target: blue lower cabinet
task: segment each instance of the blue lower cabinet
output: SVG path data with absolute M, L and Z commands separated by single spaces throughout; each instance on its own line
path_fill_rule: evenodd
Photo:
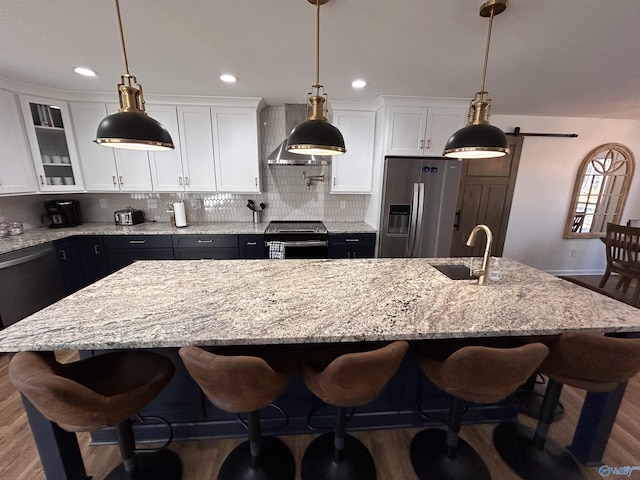
M 116 271 L 132 263 L 137 260 L 165 260 L 174 259 L 174 253 L 171 235 L 110 235 L 104 237 L 104 243 L 110 272 Z
M 260 259 L 267 258 L 267 250 L 265 246 L 264 234 L 243 234 L 238 236 L 238 240 L 240 252 L 240 258 L 245 259 Z
M 62 281 L 66 295 L 70 294 L 100 279 L 109 274 L 109 269 L 102 236 L 76 236 L 56 241 L 54 245 L 62 277 Z
M 375 256 L 375 251 L 376 233 L 360 233 L 358 234 L 329 234 L 329 258 L 371 258 Z
M 238 246 L 238 235 L 232 234 L 206 235 L 186 234 L 184 235 L 172 235 L 172 242 L 174 250 L 175 259 L 182 260 L 216 259 L 223 260 L 240 258 Z

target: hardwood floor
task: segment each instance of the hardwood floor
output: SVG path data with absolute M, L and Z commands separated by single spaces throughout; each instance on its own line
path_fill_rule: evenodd
M 0 355 L 0 391 L 4 393 L 0 399 L 0 478 L 15 480 L 44 480 L 44 476 L 36 449 L 18 393 L 9 382 L 7 374 L 8 359 L 7 355 Z M 411 465 L 408 452 L 411 439 L 419 429 L 397 429 L 350 433 L 362 440 L 375 458 L 379 480 L 417 480 Z M 610 466 L 640 465 L 640 426 L 637 421 L 640 416 L 640 380 L 639 375 L 629 383 L 603 462 Z M 174 442 L 170 448 L 179 454 L 184 464 L 184 480 L 215 479 L 219 468 L 226 455 L 242 440 L 233 439 Z M 461 434 L 481 455 L 488 465 L 494 480 L 509 480 L 517 477 L 498 456 L 491 442 L 493 425 L 463 426 Z M 118 446 L 90 446 L 88 434 L 78 434 L 79 441 L 88 474 L 96 480 L 101 479 L 119 462 Z M 565 416 L 551 427 L 550 436 L 562 445 L 570 444 L 584 396 L 584 391 L 565 386 L 561 398 L 566 410 Z M 297 465 L 299 479 L 299 463 L 306 447 L 315 436 L 311 435 L 281 436 L 293 452 Z M 585 477 L 590 480 L 602 479 L 597 468 L 584 468 Z M 533 426 L 536 422 L 522 414 L 519 419 L 524 423 Z M 63 361 L 71 360 L 73 354 L 66 353 L 61 356 Z M 640 472 L 633 472 L 631 478 L 640 478 Z

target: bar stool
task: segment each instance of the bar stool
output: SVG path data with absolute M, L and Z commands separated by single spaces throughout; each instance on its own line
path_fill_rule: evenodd
M 480 480 L 491 478 L 487 466 L 473 447 L 459 437 L 465 401 L 480 403 L 493 403 L 504 399 L 532 374 L 548 353 L 548 348 L 539 342 L 512 348 L 499 348 L 469 345 L 460 348 L 460 342 L 444 342 L 420 343 L 415 349 L 421 367 L 424 373 L 438 388 L 452 395 L 447 431 L 439 429 L 427 429 L 416 434 L 411 443 L 410 456 L 415 471 L 421 480 L 473 479 Z
M 122 462 L 105 479 L 179 479 L 182 475 L 182 464 L 176 453 L 163 449 L 152 452 L 136 452 L 132 426 L 130 418 L 152 401 L 169 382 L 175 371 L 173 363 L 163 355 L 145 351 L 127 351 L 107 353 L 65 364 L 57 362 L 53 353 L 35 352 L 20 352 L 13 357 L 9 366 L 10 381 L 47 419 L 58 424 L 61 428 L 70 432 L 92 432 L 101 428 L 116 426 Z
M 232 413 L 248 413 L 249 440 L 240 444 L 225 459 L 218 475 L 219 480 L 253 479 L 258 480 L 293 480 L 295 475 L 295 463 L 291 450 L 280 440 L 273 437 L 261 436 L 259 410 L 273 403 L 286 388 L 297 367 L 297 359 L 290 349 L 273 347 L 224 350 L 234 355 L 222 355 L 207 351 L 195 346 L 188 346 L 180 349 L 179 353 L 188 371 L 213 405 L 221 410 Z
M 301 362 L 300 369 L 304 382 L 311 392 L 326 403 L 337 407 L 336 422 L 334 432 L 326 433 L 319 436 L 308 446 L 303 456 L 301 468 L 302 480 L 369 480 L 377 478 L 374 461 L 366 447 L 354 437 L 346 433 L 347 408 L 366 404 L 374 400 L 398 368 L 408 348 L 408 343 L 404 341 L 397 341 L 380 348 L 366 344 L 313 348 L 305 354 Z
M 554 411 L 559 400 L 563 384 L 595 392 L 605 392 L 613 390 L 618 384 L 626 381 L 640 371 L 640 339 L 625 339 L 578 333 L 564 333 L 549 345 L 550 353 L 540 367 L 540 371 L 549 377 L 539 421 L 535 430 L 517 423 L 502 423 L 494 429 L 493 440 L 499 454 L 512 470 L 525 479 L 582 479 L 583 476 L 579 466 L 570 454 L 553 440 L 547 438 Z

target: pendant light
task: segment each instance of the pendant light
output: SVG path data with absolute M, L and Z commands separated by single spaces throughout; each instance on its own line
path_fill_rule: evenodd
M 446 143 L 443 153 L 445 157 L 474 159 L 472 158 L 492 158 L 508 155 L 510 151 L 506 135 L 498 128 L 489 124 L 489 113 L 491 101 L 488 97 L 488 93 L 485 89 L 485 83 L 491 35 L 491 30 L 494 16 L 504 12 L 507 0 L 489 0 L 480 7 L 480 17 L 490 17 L 483 71 L 481 89 L 476 94 L 470 105 L 468 114 L 467 125 L 453 134 Z
M 122 82 L 118 84 L 119 96 L 119 111 L 104 118 L 98 126 L 95 142 L 100 145 L 118 148 L 145 150 L 170 150 L 175 148 L 172 139 L 166 128 L 158 121 L 148 116 L 145 110 L 145 103 L 141 86 L 137 81 L 136 77 L 130 74 L 127 57 L 119 5 L 119 0 L 115 0 L 116 9 L 124 60 L 126 73 L 120 77 Z
M 311 114 L 307 120 L 297 125 L 291 132 L 288 139 L 287 151 L 291 153 L 314 155 L 337 155 L 344 154 L 346 150 L 343 137 L 338 128 L 329 123 L 325 116 L 326 108 L 325 104 L 327 95 L 323 91 L 324 87 L 320 84 L 319 77 L 320 16 L 320 5 L 325 3 L 329 0 L 306 0 L 316 6 L 316 83 L 312 87 L 309 100 L 311 104 Z

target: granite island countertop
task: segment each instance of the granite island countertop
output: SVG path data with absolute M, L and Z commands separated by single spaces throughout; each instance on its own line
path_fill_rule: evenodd
M 30 229 L 19 235 L 0 238 L 0 254 L 5 253 L 65 238 L 80 235 L 174 235 L 255 234 L 263 234 L 269 223 L 256 224 L 247 222 L 222 222 L 194 223 L 182 228 L 173 227 L 170 223 L 152 222 L 146 222 L 141 224 L 130 226 L 118 226 L 111 223 L 85 223 L 76 227 L 57 228 L 39 227 Z M 376 229 L 363 222 L 337 222 L 325 221 L 324 223 L 329 233 L 376 233 Z
M 406 339 L 411 340 L 447 338 L 556 334 L 565 331 L 608 332 L 640 332 L 640 310 L 507 258 L 501 261 L 502 276 L 499 281 L 481 287 L 476 280 L 450 280 L 432 266 L 441 263 L 467 263 L 468 259 L 422 259 L 305 260 L 257 260 L 139 261 L 91 285 L 0 332 L 0 351 L 177 347 L 189 345 L 288 344 Z

